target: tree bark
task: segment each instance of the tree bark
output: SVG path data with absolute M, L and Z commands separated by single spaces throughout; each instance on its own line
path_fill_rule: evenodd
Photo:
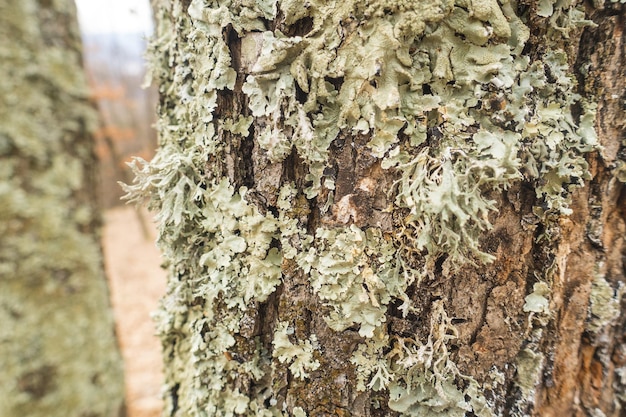
M 116 342 L 99 241 L 100 220 L 96 189 L 96 172 L 92 132 L 97 119 L 92 106 L 88 103 L 86 85 L 82 71 L 79 35 L 74 4 L 70 1 L 9 0 L 0 5 L 0 74 L 0 256 L 0 387 L 0 415 L 8 417 L 28 416 L 119 417 L 124 415 L 122 361 Z
M 152 72 L 160 87 L 159 151 L 151 163 L 137 162 L 135 183 L 127 187 L 130 199 L 148 198 L 160 222 L 159 243 L 170 271 L 169 287 L 157 318 L 164 349 L 167 416 L 496 416 L 619 416 L 625 401 L 624 233 L 625 229 L 624 4 L 615 2 L 433 0 L 416 2 L 154 1 L 158 31 L 151 47 Z

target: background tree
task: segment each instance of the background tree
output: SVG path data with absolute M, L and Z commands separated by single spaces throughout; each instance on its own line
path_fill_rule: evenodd
M 127 188 L 132 198 L 148 197 L 160 223 L 160 244 L 170 271 L 169 288 L 157 318 L 166 367 L 166 416 L 231 416 L 473 416 L 617 416 L 623 411 L 626 379 L 624 241 L 624 4 L 615 2 L 455 0 L 394 1 L 155 1 L 158 30 L 152 45 L 152 71 L 160 87 L 159 151 L 153 161 L 136 166 L 137 182 Z
M 97 205 L 93 129 L 97 119 L 87 100 L 87 90 L 81 66 L 80 41 L 73 2 L 66 0 L 45 1 L 25 0 L 8 0 L 0 5 L 0 156 L 0 335 L 0 415 L 4 417 L 40 416 L 115 417 L 123 415 L 123 384 L 121 359 L 117 348 L 98 238 L 99 214 Z

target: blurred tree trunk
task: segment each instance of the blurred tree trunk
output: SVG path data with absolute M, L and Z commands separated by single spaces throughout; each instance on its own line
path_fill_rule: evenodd
M 123 382 L 121 359 L 115 337 L 113 320 L 103 268 L 99 237 L 100 217 L 96 187 L 96 164 L 91 133 L 97 120 L 92 106 L 88 103 L 86 85 L 82 71 L 79 34 L 74 3 L 68 0 L 59 1 L 9 0 L 0 5 L 0 153 L 0 353 L 0 415 L 4 417 L 40 416 L 117 417 L 124 415 Z
M 157 317 L 165 353 L 167 416 L 527 416 L 623 416 L 626 384 L 625 246 L 625 92 L 624 4 L 615 2 L 457 0 L 387 1 L 153 1 L 158 24 L 150 60 L 160 91 L 160 149 L 152 162 L 137 161 L 135 184 L 126 187 L 131 199 L 148 198 L 160 222 L 159 242 L 170 271 L 169 288 Z

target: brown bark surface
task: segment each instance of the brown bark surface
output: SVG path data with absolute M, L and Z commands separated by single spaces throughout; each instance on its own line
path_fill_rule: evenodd
M 620 380 L 616 372 L 623 363 L 623 355 L 626 338 L 625 300 L 621 300 L 621 314 L 597 333 L 586 330 L 589 310 L 589 297 L 594 276 L 602 274 L 619 295 L 626 280 L 626 247 L 624 239 L 626 235 L 626 189 L 610 173 L 624 156 L 626 132 L 626 113 L 624 103 L 626 87 L 626 37 L 624 31 L 626 12 L 625 4 L 607 3 L 602 7 L 589 9 L 589 16 L 598 26 L 587 28 L 572 40 L 573 58 L 572 65 L 578 75 L 581 94 L 589 95 L 598 101 L 596 127 L 603 149 L 590 160 L 593 179 L 576 195 L 573 216 L 562 221 L 559 251 L 564 256 L 555 287 L 554 308 L 556 315 L 554 322 L 554 334 L 548 339 L 547 352 L 554 351 L 553 367 L 544 374 L 539 406 L 535 414 L 542 416 L 589 416 L 600 411 L 609 416 L 623 415 L 624 379 Z M 621 403 L 616 401 L 616 395 L 622 395 Z

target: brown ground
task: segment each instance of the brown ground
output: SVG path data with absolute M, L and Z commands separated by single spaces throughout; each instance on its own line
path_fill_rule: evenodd
M 103 241 L 107 274 L 109 278 L 117 331 L 125 364 L 126 386 L 126 397 L 128 417 L 157 417 L 161 415 L 162 404 L 160 392 L 163 381 L 159 341 L 154 335 L 154 326 L 149 314 L 156 309 L 158 301 L 165 289 L 165 273 L 160 267 L 160 255 L 154 243 L 155 232 L 149 215 L 145 215 L 152 236 L 144 238 L 135 208 L 126 206 L 106 211 Z

